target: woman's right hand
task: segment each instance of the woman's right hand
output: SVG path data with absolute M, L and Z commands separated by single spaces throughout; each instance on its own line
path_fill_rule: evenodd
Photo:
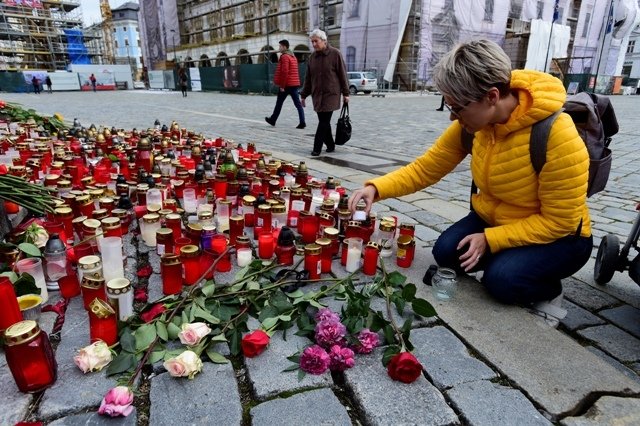
M 366 185 L 366 186 L 353 192 L 349 199 L 349 210 L 353 213 L 356 209 L 356 205 L 360 200 L 364 200 L 366 206 L 365 210 L 368 214 L 377 195 L 377 188 L 373 185 Z

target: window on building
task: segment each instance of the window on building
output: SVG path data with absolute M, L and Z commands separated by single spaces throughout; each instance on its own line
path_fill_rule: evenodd
M 356 55 L 356 48 L 353 46 L 348 46 L 346 52 L 346 59 L 347 71 L 355 71 Z
M 308 32 L 308 14 L 307 16 L 308 5 L 306 0 L 291 0 L 292 20 L 292 32 Z
M 562 7 L 558 7 L 558 13 L 556 21 L 557 22 L 559 23 L 562 22 L 563 17 L 564 13 L 564 8 Z
M 493 22 L 494 6 L 494 0 L 485 0 L 484 13 L 484 19 L 482 19 L 486 22 Z
M 141 40 L 139 39 L 138 38 L 137 43 L 138 47 L 141 47 Z
M 349 7 L 350 7 L 348 12 L 349 14 L 349 18 L 359 18 L 360 0 L 350 0 L 349 3 Z
M 229 38 L 232 37 L 235 32 L 234 28 L 235 24 L 235 9 L 228 9 L 224 11 L 224 31 L 225 37 Z
M 542 1 L 538 1 L 537 4 L 537 19 L 541 19 L 543 18 L 544 2 Z
M 633 53 L 635 45 L 635 40 L 630 40 L 628 43 L 627 50 L 626 48 L 626 53 Z
M 251 34 L 255 33 L 255 18 L 256 12 L 255 3 L 252 2 L 242 5 L 242 12 L 244 19 L 245 34 Z
M 115 39 L 114 43 L 116 50 L 118 47 L 118 41 L 116 40 Z
M 324 26 L 327 27 L 335 26 L 336 16 L 336 6 L 334 5 L 326 5 L 323 7 L 324 21 Z
M 591 12 L 587 12 L 584 19 L 581 37 L 584 38 L 586 38 L 588 34 L 588 30 L 590 25 L 591 17 Z

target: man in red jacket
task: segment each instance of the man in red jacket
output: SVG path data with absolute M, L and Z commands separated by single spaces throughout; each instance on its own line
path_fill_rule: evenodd
M 289 49 L 289 44 L 288 40 L 281 40 L 279 43 L 279 50 L 281 54 L 274 76 L 274 84 L 279 87 L 279 90 L 275 107 L 271 117 L 265 117 L 265 121 L 272 126 L 275 126 L 277 120 L 280 114 L 285 99 L 290 95 L 297 110 L 298 110 L 299 122 L 297 129 L 304 129 L 306 126 L 304 111 L 300 99 L 298 90 L 300 83 L 297 59 Z

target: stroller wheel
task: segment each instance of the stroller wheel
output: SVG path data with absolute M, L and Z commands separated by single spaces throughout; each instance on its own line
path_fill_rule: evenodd
M 605 235 L 600 243 L 596 258 L 594 272 L 594 280 L 599 284 L 603 285 L 608 283 L 612 278 L 615 272 L 618 263 L 619 249 L 619 241 L 618 237 L 612 234 Z
M 638 254 L 631 262 L 629 266 L 629 274 L 633 281 L 640 285 L 640 254 Z

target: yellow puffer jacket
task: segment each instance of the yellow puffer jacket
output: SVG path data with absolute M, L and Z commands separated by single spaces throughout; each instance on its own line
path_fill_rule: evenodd
M 586 201 L 589 161 L 588 153 L 569 116 L 562 113 L 555 122 L 549 135 L 545 165 L 538 176 L 534 170 L 530 159 L 529 144 L 531 126 L 560 109 L 565 101 L 566 93 L 561 82 L 548 74 L 527 70 L 514 70 L 512 74 L 511 86 L 517 93 L 519 104 L 505 124 L 489 125 L 475 133 L 471 164 L 472 176 L 480 192 L 471 198 L 474 209 L 484 221 L 492 226 L 484 231 L 491 251 L 495 253 L 506 248 L 552 242 L 565 236 L 575 234 L 582 219 L 581 236 L 591 236 L 590 220 Z M 467 156 L 461 144 L 461 127 L 456 120 L 448 127 L 427 152 L 410 164 L 385 176 L 366 182 L 375 186 L 380 199 L 401 196 L 415 192 L 436 183 Z

